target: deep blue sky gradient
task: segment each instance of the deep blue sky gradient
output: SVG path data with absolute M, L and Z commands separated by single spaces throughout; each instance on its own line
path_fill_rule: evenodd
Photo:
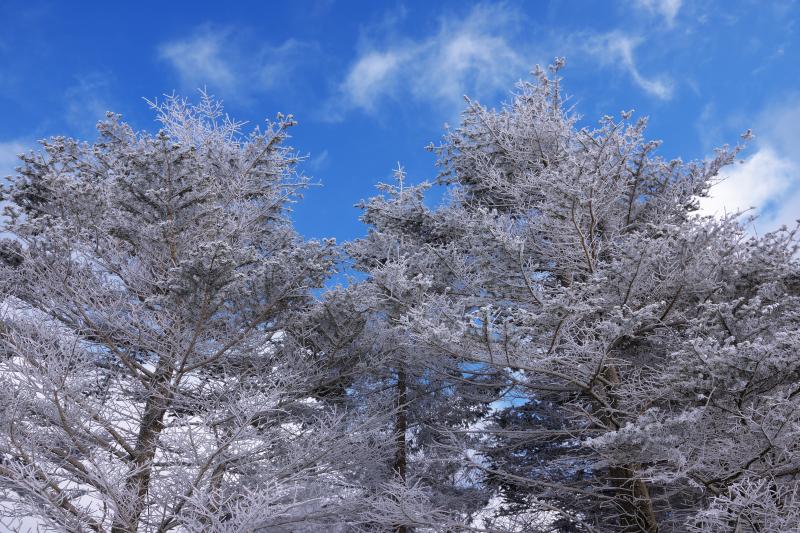
M 0 174 L 11 171 L 10 153 L 43 137 L 61 134 L 93 139 L 93 125 L 107 109 L 120 113 L 138 129 L 157 129 L 144 100 L 174 91 L 191 96 L 201 84 L 224 101 L 231 116 L 256 124 L 280 111 L 297 116 L 292 145 L 309 157 L 302 169 L 324 185 L 310 189 L 292 216 L 303 235 L 348 240 L 365 232 L 353 203 L 375 194 L 374 185 L 389 178 L 398 161 L 407 168 L 411 182 L 435 178 L 434 158 L 423 146 L 440 139 L 443 122 L 457 123 L 464 93 L 494 107 L 507 98 L 515 80 L 526 77 L 535 63 L 547 63 L 555 56 L 567 56 L 564 87 L 586 122 L 630 108 L 650 117 L 649 136 L 665 140 L 660 152 L 664 157 L 703 158 L 722 142 L 736 143 L 742 130 L 752 126 L 758 138 L 745 155 L 762 157 L 742 170 L 737 194 L 770 180 L 757 173 L 770 170 L 781 175 L 780 183 L 754 198 L 783 221 L 793 208 L 800 217 L 797 171 L 800 166 L 800 100 L 800 7 L 796 1 L 693 2 L 689 0 L 571 1 L 539 1 L 498 3 L 326 1 L 206 3 L 198 2 L 47 2 L 0 1 Z

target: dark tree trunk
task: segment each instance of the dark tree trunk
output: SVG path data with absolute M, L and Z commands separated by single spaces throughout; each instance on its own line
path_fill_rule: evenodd
M 646 483 L 637 476 L 638 465 L 618 465 L 609 468 L 609 475 L 611 483 L 614 487 L 620 514 L 619 523 L 621 530 L 627 533 L 658 533 L 659 528 L 649 490 Z M 603 370 L 606 376 L 612 384 L 616 385 L 621 382 L 618 370 L 613 366 L 608 366 Z M 607 391 L 612 405 L 615 409 L 618 403 L 616 396 L 613 391 Z M 605 419 L 615 427 L 619 427 L 619 423 L 609 416 Z
M 407 377 L 405 372 L 402 368 L 398 368 L 397 372 L 396 403 L 397 411 L 394 430 L 395 434 L 395 456 L 393 466 L 393 470 L 397 479 L 404 483 L 406 479 L 407 464 L 406 451 L 407 413 Z M 410 533 L 406 525 L 399 525 L 395 529 L 396 533 Z
M 626 465 L 624 466 L 616 466 L 609 469 L 609 475 L 616 494 L 620 511 L 619 523 L 621 530 L 627 533 L 658 533 L 659 529 L 648 488 L 645 482 L 637 477 L 635 468 Z
M 169 385 L 172 377 L 172 367 L 167 361 L 160 361 L 156 370 L 145 405 L 144 411 L 132 457 L 128 475 L 125 482 L 126 488 L 132 500 L 120 505 L 113 520 L 111 533 L 134 533 L 138 530 L 138 526 L 145 504 L 151 477 L 152 464 L 156 449 L 157 440 L 164 426 L 163 421 L 167 409 L 172 399 L 172 392 Z

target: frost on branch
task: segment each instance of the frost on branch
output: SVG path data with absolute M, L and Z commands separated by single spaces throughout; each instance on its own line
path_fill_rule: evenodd
M 707 161 L 664 160 L 656 154 L 661 143 L 645 139 L 646 120 L 625 112 L 618 118 L 605 116 L 592 127 L 566 107 L 558 76 L 561 60 L 547 74 L 539 68 L 534 83 L 520 82 L 511 102 L 495 111 L 470 100 L 459 127 L 448 130 L 441 145 L 431 148 L 439 157 L 439 182 L 450 187 L 450 200 L 438 209 L 428 209 L 420 198 L 426 186 L 383 189 L 384 195 L 365 202 L 363 219 L 373 227 L 369 237 L 349 250 L 361 266 L 401 304 L 393 318 L 422 353 L 489 394 L 493 413 L 485 420 L 437 441 L 455 458 L 469 450 L 469 466 L 483 473 L 476 479 L 487 495 L 500 494 L 497 516 L 551 516 L 562 531 L 667 531 L 735 527 L 734 515 L 749 516 L 741 527 L 760 532 L 795 520 L 798 465 L 796 419 L 800 362 L 796 337 L 800 271 L 793 231 L 750 238 L 733 218 L 719 220 L 697 216 L 697 199 L 707 194 L 721 169 L 732 162 L 739 148 L 723 148 Z M 736 495 L 750 486 L 762 488 L 746 499 Z M 780 516 L 765 523 L 764 508 Z
M 537 69 L 534 82 L 521 82 L 509 103 L 496 111 L 470 100 L 460 127 L 448 129 L 440 146 L 433 146 L 447 198 L 437 209 L 425 201 L 431 183 L 411 184 L 401 167 L 379 195 L 360 204 L 369 233 L 338 250 L 332 241 L 304 241 L 292 229 L 286 214 L 306 183 L 294 170 L 298 157 L 284 144 L 294 119 L 283 116 L 248 135 L 208 96 L 195 106 L 176 97 L 152 105 L 163 128 L 157 135 L 135 132 L 115 114 L 102 123 L 94 145 L 58 136 L 23 158 L 23 167 L 4 192 L 10 202 L 5 230 L 13 236 L 0 244 L 0 342 L 0 507 L 6 528 L 24 529 L 26 520 L 55 531 L 311 531 L 422 533 L 438 531 L 547 532 L 787 531 L 796 529 L 798 517 L 800 362 L 800 270 L 795 229 L 752 238 L 734 218 L 700 217 L 696 205 L 741 148 L 722 148 L 706 161 L 664 160 L 645 134 L 646 121 L 629 111 L 589 124 L 567 107 L 559 75 L 565 63 L 560 59 L 549 70 Z M 312 298 L 343 256 L 364 277 Z
M 285 143 L 293 119 L 284 116 L 246 135 L 215 100 L 204 95 L 198 106 L 173 96 L 153 107 L 163 128 L 156 134 L 136 133 L 114 113 L 98 125 L 99 138 L 93 145 L 58 136 L 43 142 L 40 152 L 24 155 L 22 169 L 4 191 L 11 202 L 6 230 L 14 236 L 3 247 L 0 395 L 0 485 L 4 514 L 58 531 L 102 531 L 237 530 L 291 523 L 306 530 L 359 520 L 360 489 L 350 481 L 379 455 L 369 431 L 312 395 L 326 379 L 313 355 L 292 332 L 310 317 L 316 305 L 309 291 L 322 286 L 337 257 L 332 242 L 304 241 L 294 232 L 286 216 L 287 205 L 297 199 L 306 181 L 293 170 L 298 157 Z

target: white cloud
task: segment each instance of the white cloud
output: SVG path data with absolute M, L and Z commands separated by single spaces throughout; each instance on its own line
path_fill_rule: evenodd
M 374 113 L 379 105 L 389 98 L 407 98 L 447 106 L 448 111 L 460 109 L 462 95 L 485 99 L 504 93 L 519 79 L 524 78 L 539 57 L 565 55 L 569 58 L 591 57 L 595 65 L 620 69 L 628 75 L 635 85 L 658 99 L 667 100 L 673 98 L 674 82 L 665 75 L 643 73 L 637 61 L 637 51 L 644 42 L 644 38 L 618 30 L 602 34 L 580 31 L 564 35 L 545 32 L 534 43 L 530 38 L 531 33 L 522 33 L 524 16 L 508 5 L 477 5 L 463 18 L 442 18 L 437 31 L 423 38 L 382 41 L 368 41 L 352 64 L 339 88 L 339 94 L 334 106 L 340 112 L 355 108 Z M 681 1 L 642 0 L 640 7 L 657 13 L 671 24 L 681 7 Z M 392 35 L 392 31 L 380 26 L 380 33 Z
M 158 48 L 158 56 L 176 71 L 184 88 L 191 89 L 206 87 L 212 92 L 220 92 L 228 96 L 242 96 L 274 88 L 287 80 L 293 69 L 301 62 L 303 57 L 309 57 L 313 46 L 293 39 L 288 40 L 277 46 L 254 43 L 254 39 L 248 32 L 236 31 L 232 28 L 205 25 L 198 28 L 188 37 L 163 43 Z
M 791 189 L 797 180 L 799 168 L 795 162 L 786 157 L 780 155 L 769 145 L 758 150 L 751 156 L 730 167 L 721 171 L 722 180 L 711 188 L 712 197 L 701 199 L 701 210 L 703 214 L 724 215 L 753 208 L 761 209 L 781 200 L 784 194 Z
M 637 85 L 648 93 L 660 99 L 667 100 L 672 97 L 673 87 L 672 81 L 664 77 L 647 77 L 642 74 L 637 66 L 635 58 L 635 49 L 643 42 L 641 38 L 624 34 L 618 31 L 591 37 L 586 40 L 585 49 L 606 65 L 615 65 L 626 71 Z
M 757 136 L 754 153 L 739 164 L 720 171 L 725 179 L 711 188 L 711 198 L 701 200 L 702 214 L 723 214 L 753 207 L 757 216 L 756 229 L 760 231 L 774 230 L 782 225 L 793 226 L 800 217 L 800 133 L 800 97 L 773 105 L 763 112 L 755 122 Z
M 386 96 L 404 96 L 427 102 L 454 108 L 461 105 L 461 96 L 468 95 L 479 98 L 491 96 L 501 91 L 508 90 L 514 81 L 524 76 L 533 63 L 525 52 L 511 43 L 517 28 L 517 13 L 506 6 L 479 6 L 474 8 L 464 19 L 442 19 L 436 34 L 417 40 L 396 41 L 380 46 L 368 44 L 353 63 L 340 87 L 339 99 L 344 108 L 358 108 L 372 112 Z
M 413 57 L 414 54 L 408 51 L 391 51 L 381 52 L 371 51 L 362 56 L 351 68 L 345 80 L 342 85 L 342 89 L 349 99 L 352 105 L 370 111 L 374 109 L 376 101 L 396 88 L 399 69 L 408 57 Z
M 777 228 L 784 225 L 790 229 L 800 222 L 800 179 L 798 176 L 797 167 L 795 167 L 794 182 L 792 190 L 782 198 L 781 202 L 773 208 L 773 209 L 765 218 L 766 228 Z
M 231 32 L 227 30 L 214 30 L 210 28 L 203 28 L 188 38 L 162 44 L 159 48 L 159 57 L 167 61 L 176 69 L 184 84 L 197 86 L 206 83 L 222 89 L 234 87 L 238 81 L 231 68 L 231 63 L 226 57 L 229 53 L 226 42 L 229 38 Z
M 662 17 L 669 27 L 674 25 L 675 20 L 682 5 L 682 0 L 633 0 L 633 4 L 639 9 Z
M 523 77 L 533 65 L 525 52 L 515 47 L 511 42 L 511 37 L 501 33 L 501 26 L 512 25 L 510 13 L 493 11 L 488 8 L 477 8 L 463 24 L 451 29 L 445 28 L 439 35 L 432 46 L 419 77 L 415 78 L 414 90 L 419 98 L 432 92 L 444 101 L 470 93 L 477 97 L 508 90 L 510 82 Z

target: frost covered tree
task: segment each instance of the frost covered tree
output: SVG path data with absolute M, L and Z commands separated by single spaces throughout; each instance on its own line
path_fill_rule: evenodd
M 733 227 L 713 295 L 699 302 L 696 312 L 688 316 L 675 347 L 659 370 L 636 386 L 637 391 L 650 399 L 627 426 L 592 440 L 590 446 L 613 463 L 623 456 L 641 466 L 641 472 L 671 500 L 671 515 L 663 521 L 675 530 L 708 531 L 792 531 L 800 527 L 800 454 L 798 426 L 800 363 L 797 334 L 800 329 L 800 268 L 798 264 L 796 231 L 782 230 L 759 239 L 746 239 Z
M 158 134 L 136 133 L 115 114 L 98 124 L 99 138 L 92 145 L 60 136 L 43 142 L 41 152 L 28 154 L 5 191 L 9 206 L 4 230 L 14 237 L 3 242 L 0 390 L 0 495 L 6 528 L 28 528 L 32 523 L 56 531 L 315 531 L 346 526 L 359 513 L 360 493 L 349 481 L 370 462 L 368 430 L 357 430 L 316 394 L 329 380 L 329 365 L 322 364 L 301 333 L 317 311 L 309 290 L 322 286 L 337 258 L 332 242 L 303 241 L 291 227 L 286 212 L 307 182 L 293 170 L 298 158 L 284 143 L 293 118 L 281 116 L 264 129 L 242 134 L 241 124 L 228 119 L 217 102 L 205 96 L 197 106 L 175 97 L 153 106 L 162 127 Z
M 718 220 L 696 215 L 697 199 L 707 194 L 723 166 L 732 163 L 739 148 L 718 150 L 711 160 L 686 163 L 656 156 L 659 143 L 644 139 L 645 119 L 603 117 L 596 127 L 578 127 L 578 118 L 565 107 L 557 75 L 564 61 L 558 60 L 549 73 L 537 69 L 535 82 L 520 83 L 511 103 L 496 111 L 470 101 L 460 127 L 448 132 L 436 151 L 442 170 L 438 181 L 450 187 L 450 199 L 439 209 L 429 209 L 415 195 L 392 192 L 372 209 L 392 221 L 391 253 L 371 270 L 385 286 L 415 288 L 396 319 L 413 343 L 464 372 L 493 377 L 491 389 L 497 394 L 493 417 L 464 431 L 443 431 L 453 459 L 470 449 L 470 467 L 484 473 L 480 486 L 499 491 L 503 505 L 483 524 L 496 530 L 629 531 L 741 530 L 746 531 L 786 530 L 797 526 L 797 380 L 800 363 L 797 338 L 798 263 L 794 254 L 795 233 L 786 231 L 751 239 L 734 217 Z
M 560 94 L 560 60 L 530 83 L 520 83 L 510 103 L 495 111 L 470 101 L 460 126 L 447 133 L 437 152 L 447 201 L 435 209 L 424 202 L 429 183 L 409 187 L 400 168 L 396 183 L 361 205 L 369 233 L 343 248 L 364 279 L 313 298 L 341 258 L 332 241 L 304 241 L 293 230 L 286 213 L 307 183 L 294 169 L 299 158 L 285 144 L 292 119 L 286 116 L 248 135 L 207 96 L 196 107 L 177 97 L 153 105 L 162 128 L 157 135 L 136 132 L 112 113 L 92 145 L 57 136 L 29 155 L 3 192 L 8 205 L 0 254 L 0 511 L 5 529 L 130 532 L 195 531 L 335 532 L 740 531 L 792 531 L 800 524 L 800 339 L 800 276 L 796 229 L 751 238 L 735 216 L 719 219 L 697 216 L 697 203 L 740 150 L 724 148 L 706 162 L 664 161 L 630 111 L 583 128 Z
M 428 502 L 427 510 L 418 508 L 414 515 L 403 516 L 393 525 L 398 533 L 410 531 L 447 530 L 446 523 L 454 530 L 462 530 L 469 513 L 486 504 L 485 493 L 471 481 L 472 469 L 464 467 L 463 457 L 439 445 L 443 428 L 464 428 L 485 416 L 491 397 L 484 387 L 477 387 L 466 378 L 458 365 L 409 335 L 404 320 L 405 314 L 433 287 L 444 288 L 451 275 L 445 270 L 437 270 L 424 249 L 428 242 L 437 237 L 425 233 L 424 225 L 410 227 L 420 221 L 416 216 L 424 213 L 423 197 L 426 187 L 407 186 L 403 168 L 395 170 L 395 184 L 381 184 L 378 188 L 385 194 L 359 204 L 363 211 L 362 219 L 369 227 L 368 235 L 344 246 L 356 269 L 367 274 L 367 279 L 350 287 L 368 319 L 368 333 L 359 349 L 371 361 L 353 384 L 353 389 L 368 407 L 379 412 L 393 405 L 392 420 L 387 428 L 387 439 L 391 444 L 393 458 L 382 475 L 395 481 L 397 507 L 411 507 L 402 487 L 416 487 Z

